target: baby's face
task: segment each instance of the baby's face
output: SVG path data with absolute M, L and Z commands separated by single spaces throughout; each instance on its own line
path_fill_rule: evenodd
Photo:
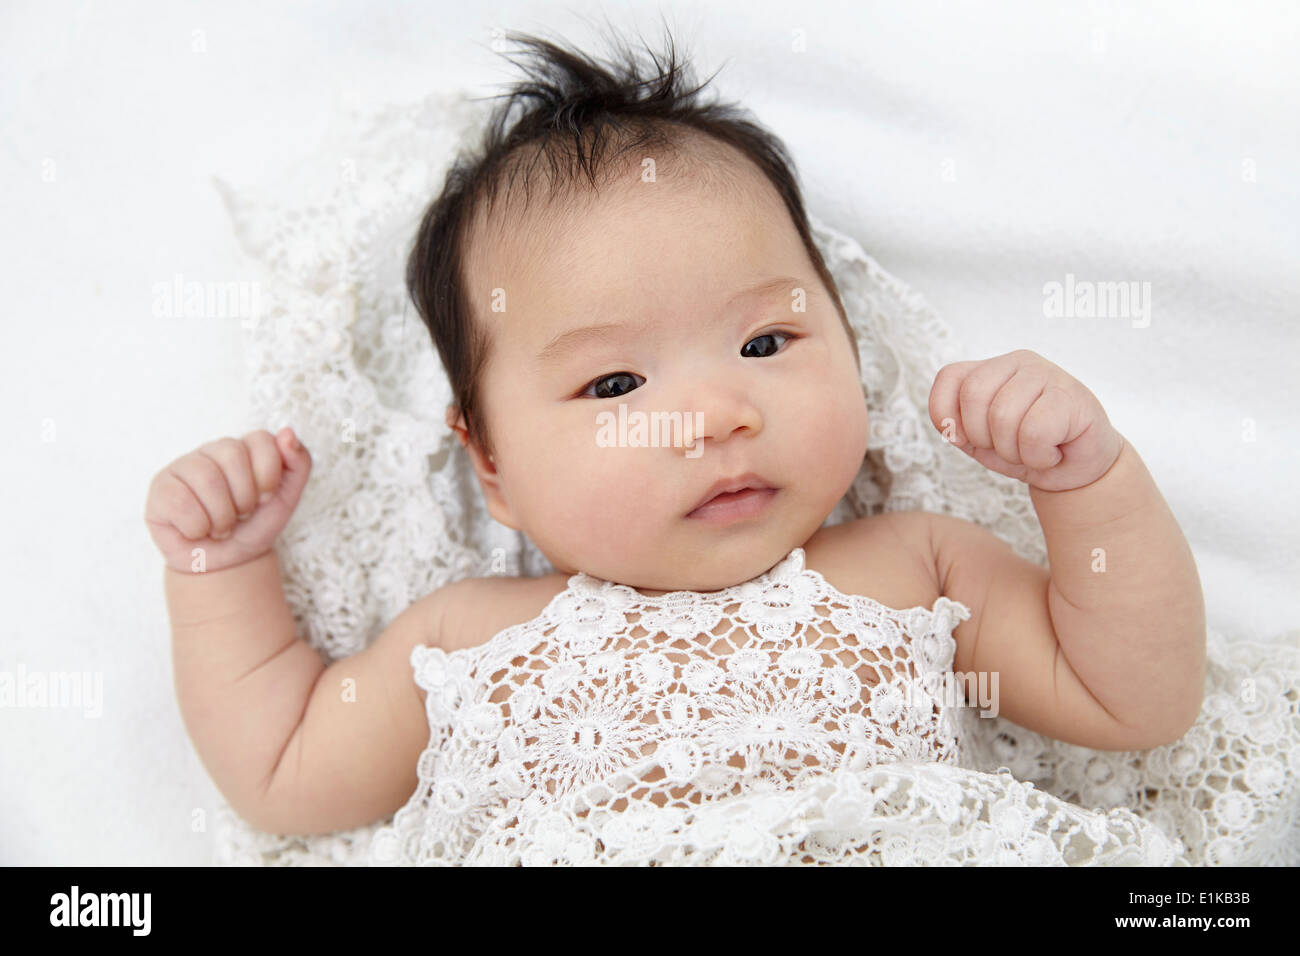
M 867 414 L 850 340 L 775 190 L 755 171 L 749 201 L 679 183 L 619 183 L 594 198 L 587 193 L 562 221 L 539 229 L 532 220 L 470 255 L 467 272 L 477 320 L 487 323 L 492 341 L 479 399 L 495 444 L 494 461 L 471 449 L 490 512 L 498 521 L 524 532 L 561 572 L 580 571 L 651 593 L 675 589 L 714 590 L 760 575 L 816 531 L 855 478 L 866 451 Z M 717 482 L 749 474 L 777 490 L 751 495 L 745 512 L 691 513 Z M 692 434 L 673 432 L 673 414 Z

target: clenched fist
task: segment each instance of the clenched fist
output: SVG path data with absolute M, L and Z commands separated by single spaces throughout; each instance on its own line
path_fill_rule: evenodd
M 171 569 L 183 573 L 211 572 L 236 566 L 266 555 L 296 509 L 311 472 L 311 457 L 288 426 L 274 436 L 267 430 L 252 431 L 241 439 L 225 438 L 206 444 L 177 459 L 156 474 L 149 487 L 144 516 L 151 537 Z
M 1084 487 L 1105 474 L 1120 456 L 1125 440 L 1111 424 L 1100 402 L 1084 385 L 1057 366 L 1031 350 L 1020 350 L 985 360 L 956 362 L 939 369 L 928 400 L 931 422 L 953 444 L 991 470 L 1025 482 L 1038 489 L 1056 492 Z

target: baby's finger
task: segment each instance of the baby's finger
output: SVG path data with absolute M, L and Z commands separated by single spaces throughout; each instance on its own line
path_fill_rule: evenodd
M 295 432 L 287 426 L 276 435 L 276 443 L 282 454 L 284 463 L 284 470 L 278 495 L 291 509 L 295 508 L 310 475 L 312 461 L 309 451 L 302 445 Z
M 989 410 L 993 398 L 1015 373 L 1015 366 L 998 357 L 981 363 L 967 375 L 960 385 L 958 396 L 962 425 L 969 440 L 976 447 L 990 449 L 994 447 L 989 425 Z
M 1059 464 L 1064 455 L 1058 446 L 1069 440 L 1071 418 L 1069 396 L 1059 388 L 1048 385 L 1026 414 L 1021 424 L 1018 441 L 1024 463 L 1034 469 L 1045 470 Z
M 1016 465 L 1023 464 L 1018 437 L 1020 433 L 1022 419 L 1042 394 L 1046 386 L 1045 378 L 1041 373 L 1022 367 L 1000 388 L 990 404 L 987 420 L 994 450 L 1006 462 Z
M 206 511 L 194 493 L 186 483 L 171 472 L 169 468 L 157 474 L 153 480 L 145 514 L 146 523 L 163 528 L 169 525 L 186 540 L 196 540 L 206 537 L 211 523 Z
M 933 384 L 929 400 L 929 412 L 933 425 L 941 431 L 946 439 L 959 446 L 964 445 L 968 439 L 961 427 L 958 393 L 961 385 L 968 371 L 980 363 L 976 361 L 964 361 L 949 364 L 940 369 Z
M 231 493 L 222 469 L 216 461 L 196 451 L 179 459 L 169 467 L 168 471 L 188 487 L 203 508 L 209 523 L 205 532 L 219 541 L 218 535 L 227 536 L 236 523 L 237 516 Z
M 264 504 L 278 491 L 281 481 L 283 466 L 282 457 L 275 438 L 268 430 L 260 429 L 245 435 L 243 440 L 248 449 L 258 492 L 258 504 Z
M 256 508 L 258 496 L 249 453 L 243 441 L 232 438 L 223 438 L 199 447 L 198 451 L 216 461 L 222 469 L 228 484 L 240 519 L 248 517 Z

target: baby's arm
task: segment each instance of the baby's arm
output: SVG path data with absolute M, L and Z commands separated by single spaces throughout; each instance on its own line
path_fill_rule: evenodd
M 1193 555 L 1174 517 L 1136 451 L 1113 429 L 1094 395 L 1059 368 L 1032 352 L 1020 351 L 982 362 L 959 362 L 940 370 L 930 397 L 931 421 L 954 443 L 990 469 L 1026 481 L 1047 542 L 1051 573 L 1014 555 L 1004 543 L 979 527 L 940 515 L 930 518 L 932 547 L 945 593 L 973 607 L 958 660 L 971 672 L 999 671 L 1004 715 L 1021 725 L 1073 743 L 1105 749 L 1143 749 L 1177 740 L 1195 721 L 1203 698 L 1206 628 L 1203 597 Z
M 420 599 L 399 615 L 367 649 L 326 666 L 313 648 L 297 636 L 281 591 L 279 568 L 274 553 L 221 575 L 246 574 L 229 578 L 203 595 L 191 590 L 200 580 L 168 572 L 168 595 L 171 606 L 196 608 L 227 595 L 238 602 L 237 610 L 214 623 L 193 628 L 174 626 L 177 688 L 187 728 L 213 779 L 239 814 L 259 829 L 278 834 L 315 834 L 350 829 L 387 817 L 404 804 L 419 783 L 415 765 L 430 736 L 424 704 L 410 666 L 411 648 L 436 641 L 446 588 Z
M 262 829 L 267 792 L 277 766 L 301 720 L 308 697 L 325 666 L 319 654 L 299 636 L 283 593 L 279 564 L 273 549 L 253 561 L 223 570 L 192 574 L 165 569 L 165 591 L 172 626 L 174 682 L 183 722 L 197 752 L 215 784 L 238 814 Z
M 388 815 L 408 797 L 417 783 L 415 763 L 428 735 L 422 702 L 410 674 L 409 648 L 432 638 L 434 599 L 426 598 L 406 610 L 366 651 L 327 666 L 316 651 L 298 636 L 284 593 L 274 541 L 296 507 L 310 472 L 311 458 L 286 429 L 274 437 L 264 431 L 208 444 L 159 471 L 151 486 L 145 515 L 151 534 L 166 560 L 165 587 L 173 634 L 174 675 L 183 722 L 205 767 L 232 807 L 257 828 L 279 833 L 315 833 L 350 828 Z

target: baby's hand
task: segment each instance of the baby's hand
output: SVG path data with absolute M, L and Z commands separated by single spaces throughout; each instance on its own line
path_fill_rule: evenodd
M 1099 401 L 1088 389 L 1057 366 L 1032 351 L 1018 350 L 988 360 L 951 363 L 938 371 L 929 399 L 929 417 L 945 438 L 991 470 L 1021 480 L 1043 491 L 1065 491 L 1085 486 L 1105 474 L 1118 458 L 1125 441 L 1110 423 Z
M 311 457 L 288 426 L 275 436 L 265 430 L 252 431 L 242 439 L 225 438 L 211 442 L 169 464 L 154 477 L 149 488 L 144 517 L 151 537 L 163 555 L 168 568 L 184 573 L 221 570 L 245 563 L 267 553 L 297 507 L 311 470 Z M 194 555 L 195 549 L 202 549 L 203 555 Z

